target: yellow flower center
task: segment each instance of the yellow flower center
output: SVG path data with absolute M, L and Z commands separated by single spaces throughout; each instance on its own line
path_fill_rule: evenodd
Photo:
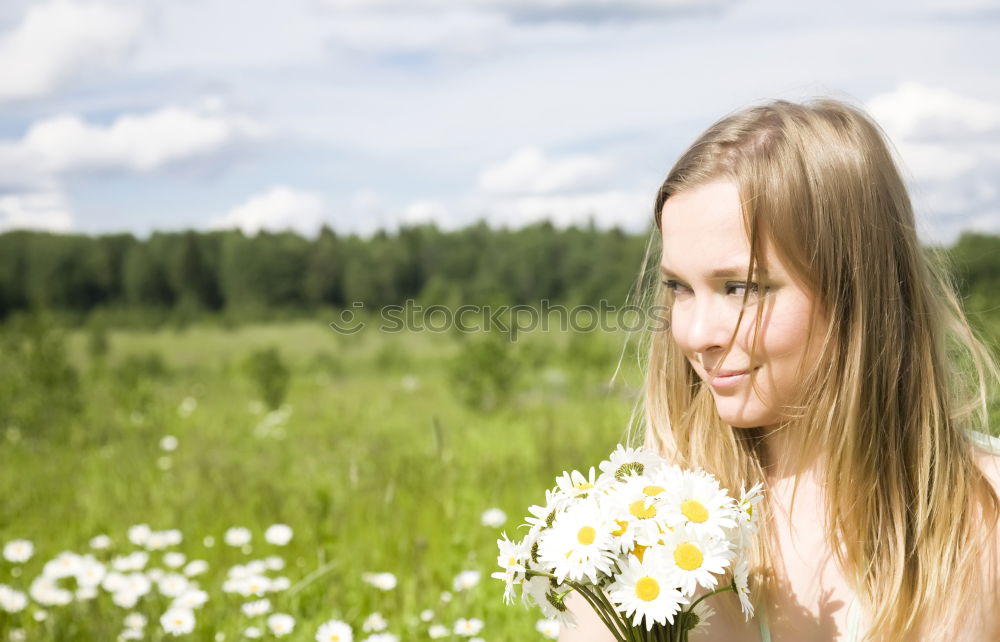
M 596 536 L 596 532 L 594 528 L 590 526 L 583 526 L 578 532 L 577 538 L 579 543 L 583 545 L 591 545 L 594 541 Z
M 687 571 L 692 571 L 700 568 L 704 560 L 701 550 L 696 546 L 690 543 L 682 543 L 674 550 L 674 560 L 678 567 Z
M 594 488 L 594 485 L 589 483 L 583 483 L 575 486 L 573 487 L 577 490 L 582 491 L 588 490 Z
M 640 544 L 635 544 L 631 551 L 630 550 L 631 554 L 635 555 L 639 562 L 642 563 L 644 554 L 648 547 Z
M 620 528 L 612 532 L 612 535 L 617 536 L 621 536 L 626 532 L 627 528 L 627 521 L 615 520 L 619 527 Z
M 654 600 L 658 597 L 660 591 L 658 582 L 654 578 L 648 577 L 643 577 L 636 582 L 635 589 L 636 596 L 643 601 L 650 602 Z
M 643 500 L 638 500 L 630 504 L 629 510 L 632 515 L 640 519 L 648 519 L 656 516 L 656 509 L 652 506 L 646 507 Z
M 704 523 L 708 518 L 708 511 L 703 504 L 694 500 L 685 500 L 681 506 L 681 513 L 690 521 L 696 523 Z
M 665 490 L 663 487 L 654 485 L 644 486 L 643 493 L 649 496 L 655 496 L 661 493 Z

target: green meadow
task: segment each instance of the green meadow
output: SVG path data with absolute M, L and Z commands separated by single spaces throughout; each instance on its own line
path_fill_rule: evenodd
M 287 589 L 267 594 L 273 612 L 294 617 L 294 630 L 282 640 L 314 640 L 319 625 L 334 618 L 352 625 L 355 641 L 371 636 L 361 625 L 378 611 L 400 640 L 424 640 L 435 623 L 452 630 L 458 618 L 482 620 L 481 640 L 498 641 L 545 639 L 536 629 L 539 612 L 502 604 L 502 583 L 489 577 L 496 569 L 496 541 L 503 530 L 514 539 L 530 504 L 539 503 L 561 470 L 594 466 L 622 439 L 641 383 L 633 345 L 623 332 L 527 331 L 513 340 L 495 333 L 416 332 L 389 333 L 370 326 L 353 335 L 337 334 L 321 319 L 229 327 L 210 323 L 157 330 L 65 329 L 34 316 L 6 326 L 0 358 L 0 392 L 6 423 L 0 434 L 0 544 L 23 538 L 33 543 L 34 555 L 23 564 L 0 560 L 0 583 L 26 594 L 46 563 L 64 551 L 92 555 L 103 563 L 140 549 L 126 537 L 131 526 L 146 523 L 153 531 L 180 530 L 183 541 L 166 549 L 208 563 L 208 571 L 193 578 L 209 598 L 195 613 L 195 631 L 174 639 L 158 621 L 170 602 L 154 588 L 131 609 L 115 605 L 106 590 L 56 606 L 29 605 L 15 613 L 0 612 L 0 640 L 115 640 L 122 634 L 125 614 L 138 611 L 148 619 L 140 639 L 238 640 L 253 626 L 271 638 L 264 616 L 246 616 L 241 605 L 259 599 L 221 590 L 231 568 L 255 560 L 278 557 L 283 568 L 267 574 L 287 578 Z M 266 543 L 263 532 L 272 524 L 288 524 L 295 535 L 284 547 Z M 246 546 L 228 546 L 223 539 L 230 527 L 246 527 L 252 538 Z M 384 591 L 365 581 L 366 574 L 387 572 L 397 577 L 396 587 Z M 483 525 L 480 515 L 494 507 L 507 513 L 502 527 Z M 456 591 L 454 579 L 462 571 L 479 571 L 479 583 Z M 166 569 L 163 550 L 152 550 L 145 569 Z M 109 548 L 92 550 L 91 539 L 102 533 L 111 539 Z

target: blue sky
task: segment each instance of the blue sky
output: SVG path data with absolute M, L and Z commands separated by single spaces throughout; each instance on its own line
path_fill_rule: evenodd
M 239 227 L 247 232 L 289 228 L 312 235 L 321 224 L 365 235 L 411 222 L 432 221 L 447 229 L 482 220 L 511 228 L 546 218 L 561 226 L 589 221 L 638 232 L 647 228 L 654 191 L 676 157 L 706 126 L 728 111 L 769 98 L 805 99 L 826 94 L 863 104 L 879 119 L 897 149 L 927 242 L 949 242 L 967 228 L 1000 234 L 1000 17 L 1000 3 L 965 0 L 811 3 L 785 1 L 595 0 L 130 0 L 5 1 L 0 6 L 0 230 L 25 227 L 90 233 Z

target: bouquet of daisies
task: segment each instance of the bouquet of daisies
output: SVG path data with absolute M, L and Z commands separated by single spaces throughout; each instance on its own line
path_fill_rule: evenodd
M 618 446 L 608 460 L 599 464 L 600 474 L 575 471 L 558 476 L 555 488 L 546 491 L 544 506 L 530 506 L 525 525 L 531 529 L 522 541 L 499 540 L 498 564 L 503 570 L 492 576 L 505 582 L 504 602 L 512 602 L 518 585 L 525 603 L 539 606 L 544 615 L 572 627 L 576 623 L 563 601 L 571 591 L 577 591 L 590 605 L 619 642 L 680 642 L 713 614 L 704 599 L 722 591 L 735 590 L 747 619 L 754 613 L 749 597 L 747 553 L 756 525 L 754 508 L 761 499 L 761 485 L 742 491 L 739 500 L 729 495 L 711 474 L 673 467 L 655 453 Z

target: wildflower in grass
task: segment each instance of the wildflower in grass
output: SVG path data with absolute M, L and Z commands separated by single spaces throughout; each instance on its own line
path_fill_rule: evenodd
M 452 594 L 448 591 L 441 591 L 440 598 L 441 602 L 446 603 L 450 603 L 452 599 Z
M 249 530 L 243 527 L 231 527 L 224 533 L 224 542 L 228 545 L 234 547 L 241 547 L 251 542 L 251 535 Z
M 74 576 L 79 569 L 82 561 L 82 557 L 72 551 L 64 551 L 45 564 L 42 571 L 43 575 L 56 579 Z
M 270 612 L 271 608 L 271 602 L 266 598 L 256 601 L 243 604 L 241 608 L 244 614 L 249 617 L 253 617 L 263 615 Z
M 395 574 L 388 572 L 381 572 L 379 573 L 364 573 L 362 576 L 363 581 L 381 590 L 386 591 L 394 589 L 397 585 L 397 580 Z
M 25 630 L 20 628 L 12 628 L 9 633 L 9 642 L 25 642 L 27 638 Z
M 184 398 L 178 408 L 178 413 L 181 418 L 186 418 L 190 416 L 197 407 L 197 400 L 194 398 L 189 396 Z
M 91 586 L 79 586 L 75 592 L 74 596 L 77 601 L 86 601 L 94 599 L 97 597 L 98 593 L 96 588 Z
M 399 642 L 399 638 L 394 634 L 385 632 L 368 636 L 363 642 Z
M 3 551 L 3 556 L 7 561 L 18 564 L 27 562 L 33 556 L 34 550 L 32 542 L 23 539 L 8 541 L 5 545 Z
M 555 639 L 558 637 L 560 629 L 560 625 L 558 621 L 554 619 L 543 618 L 536 622 L 536 630 L 545 637 L 551 639 Z
M 662 625 L 668 623 L 673 624 L 675 615 L 689 602 L 685 594 L 678 590 L 670 573 L 666 571 L 660 558 L 654 550 L 646 555 L 642 561 L 634 557 L 630 557 L 627 563 L 608 590 L 608 595 L 612 603 L 627 617 L 631 617 L 633 626 L 640 627 L 644 625 L 647 631 L 652 629 L 654 623 Z
M 208 600 L 208 594 L 204 591 L 195 587 L 190 587 L 172 601 L 172 606 L 193 609 L 201 608 Z
M 17 613 L 23 610 L 27 605 L 27 598 L 24 593 L 5 585 L 0 584 L 0 609 L 9 613 Z
M 285 569 L 285 561 L 282 557 L 274 555 L 276 556 L 270 556 L 263 560 L 266 569 L 272 571 L 279 571 Z
M 479 633 L 483 627 L 483 621 L 478 619 L 473 618 L 469 619 L 460 618 L 455 622 L 453 630 L 456 635 L 470 637 Z
M 435 624 L 429 627 L 428 632 L 429 637 L 433 639 L 437 639 L 447 637 L 451 635 L 451 631 L 445 626 L 441 624 Z
M 119 635 L 117 639 L 120 641 L 129 640 L 142 640 L 145 636 L 144 631 L 140 629 L 125 628 Z
M 453 589 L 457 592 L 468 590 L 475 587 L 480 582 L 480 572 L 472 570 L 467 570 L 459 573 L 453 580 Z
M 489 508 L 481 514 L 481 525 L 494 528 L 499 528 L 506 522 L 507 516 L 500 508 Z
M 190 582 L 185 576 L 175 573 L 169 573 L 162 576 L 157 583 L 159 592 L 166 597 L 175 598 L 184 593 L 190 587 Z
M 178 552 L 168 552 L 163 556 L 163 561 L 166 566 L 170 568 L 177 568 L 181 566 L 185 563 L 186 559 L 185 554 Z
M 244 637 L 248 638 L 255 639 L 262 637 L 263 633 L 261 629 L 255 626 L 248 626 L 243 633 Z
M 199 560 L 192 560 L 184 567 L 183 572 L 187 577 L 194 577 L 207 571 L 209 567 L 207 561 L 198 559 Z
M 128 555 L 114 558 L 111 560 L 111 567 L 116 571 L 120 572 L 139 571 L 143 569 L 147 563 L 149 557 L 147 553 L 143 551 L 136 551 Z
M 33 619 L 37 622 L 43 622 L 47 620 L 48 616 L 48 612 L 43 609 L 38 609 L 33 614 Z
M 502 533 L 502 539 L 497 540 L 499 551 L 497 563 L 504 571 L 492 573 L 491 577 L 505 581 L 504 602 L 509 604 L 513 601 L 515 585 L 523 581 L 525 570 L 525 565 L 529 551 L 523 542 L 511 542 L 507 537 L 506 533 Z
M 272 524 L 265 532 L 265 541 L 273 545 L 280 546 L 286 546 L 292 538 L 293 534 L 292 528 L 284 524 Z
M 147 618 L 142 614 L 138 612 L 131 612 L 125 616 L 123 623 L 126 628 L 135 629 L 143 629 L 147 624 Z
M 152 531 L 150 527 L 146 524 L 138 524 L 128 528 L 127 537 L 131 543 L 137 546 L 145 546 Z
M 176 450 L 178 446 L 178 441 L 176 437 L 169 434 L 162 437 L 159 443 L 160 449 L 167 452 L 172 452 Z
M 291 633 L 294 629 L 295 621 L 293 617 L 287 614 L 281 613 L 277 613 L 270 615 L 267 619 L 267 626 L 276 637 L 282 637 Z
M 162 532 L 168 546 L 178 546 L 183 540 L 183 535 L 181 531 L 177 529 L 169 529 Z
M 60 606 L 68 604 L 73 600 L 73 594 L 67 590 L 58 586 L 55 578 L 43 574 L 37 577 L 30 586 L 29 590 L 29 594 L 32 599 L 39 604 L 46 606 Z
M 177 608 L 169 608 L 160 618 L 160 622 L 162 627 L 165 632 L 175 636 L 189 633 L 193 631 L 195 624 L 194 612 L 189 609 Z
M 83 588 L 94 588 L 100 585 L 107 572 L 106 566 L 90 555 L 79 557 L 74 575 L 79 586 Z
M 362 625 L 362 630 L 365 632 L 379 632 L 385 630 L 389 624 L 379 612 L 373 612 L 365 619 Z
M 426 609 L 420 612 L 419 618 L 423 622 L 430 622 L 434 616 L 434 612 L 430 609 Z
M 556 480 L 557 491 L 559 498 L 558 505 L 564 505 L 568 501 L 575 499 L 592 495 L 598 489 L 598 485 L 607 486 L 606 482 L 598 480 L 592 466 L 585 477 L 580 471 L 563 472 Z
M 90 539 L 89 544 L 90 547 L 95 550 L 105 550 L 111 547 L 111 540 L 109 536 L 105 534 L 99 534 Z
M 146 570 L 146 576 L 152 581 L 158 583 L 162 579 L 166 572 L 162 569 L 156 568 L 150 568 Z
M 316 642 L 353 642 L 353 632 L 350 626 L 341 621 L 335 620 L 331 620 L 322 624 L 317 631 L 315 638 Z

